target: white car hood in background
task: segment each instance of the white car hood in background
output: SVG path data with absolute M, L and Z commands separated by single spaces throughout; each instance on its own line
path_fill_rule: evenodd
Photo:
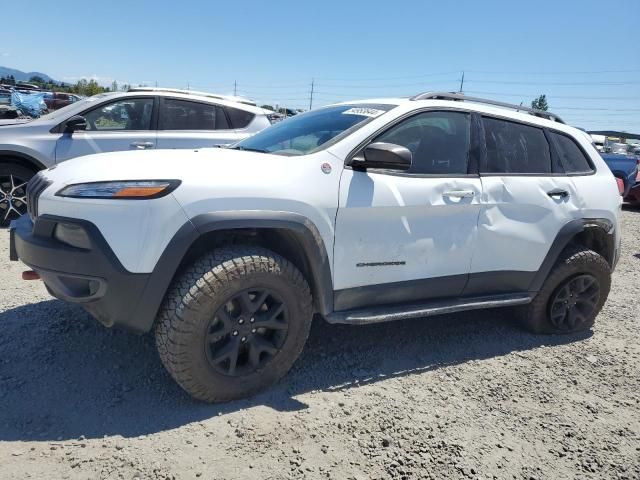
M 16 118 L 14 119 L 1 119 L 0 122 L 0 127 L 4 126 L 15 125 L 24 124 L 29 122 L 33 120 L 30 118 Z

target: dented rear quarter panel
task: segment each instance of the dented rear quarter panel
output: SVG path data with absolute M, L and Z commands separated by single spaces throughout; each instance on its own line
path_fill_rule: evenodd
M 618 218 L 621 207 L 621 200 L 614 177 L 599 154 L 581 131 L 565 125 L 553 125 L 553 128 L 569 134 L 578 141 L 593 163 L 594 171 L 587 175 L 509 176 L 482 176 L 483 194 L 483 207 L 480 213 L 478 225 L 478 240 L 472 263 L 471 272 L 495 271 L 499 270 L 536 271 L 540 268 L 554 240 L 564 225 L 575 219 L 607 219 L 615 225 L 616 245 L 619 244 Z M 566 190 L 570 195 L 564 199 L 551 198 L 546 193 L 555 189 Z

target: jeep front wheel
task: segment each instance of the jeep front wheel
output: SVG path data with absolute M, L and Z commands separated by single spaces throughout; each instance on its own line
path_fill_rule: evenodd
M 208 402 L 222 402 L 249 396 L 275 383 L 290 369 L 302 350 L 308 336 L 312 318 L 312 302 L 308 285 L 300 271 L 283 257 L 263 248 L 246 246 L 221 248 L 200 258 L 176 280 L 165 299 L 156 328 L 156 343 L 162 361 L 173 378 L 193 397 Z

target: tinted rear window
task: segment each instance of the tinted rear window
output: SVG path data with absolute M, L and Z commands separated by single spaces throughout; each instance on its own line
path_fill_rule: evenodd
M 487 150 L 487 165 L 482 170 L 486 173 L 503 173 L 546 174 L 551 173 L 551 157 L 548 143 L 542 129 L 514 122 L 485 117 L 483 117 Z
M 589 161 L 580 147 L 576 143 L 576 142 L 567 136 L 554 132 L 549 133 L 553 139 L 558 155 L 566 173 L 589 173 L 593 171 Z
M 251 122 L 255 115 L 252 113 L 243 110 L 230 107 L 225 107 L 231 123 L 232 127 L 238 129 L 247 127 Z
M 221 107 L 215 105 L 175 99 L 170 98 L 166 98 L 160 110 L 160 115 L 159 128 L 162 130 L 217 130 L 230 128 L 226 117 Z

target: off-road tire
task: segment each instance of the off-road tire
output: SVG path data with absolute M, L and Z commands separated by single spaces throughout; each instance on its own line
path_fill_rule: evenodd
M 30 168 L 17 164 L 0 162 L 0 179 L 6 179 L 10 176 L 14 177 L 15 181 L 20 183 L 27 182 L 35 175 L 35 172 Z M 7 212 L 5 208 L 0 208 L 0 227 L 5 227 L 9 225 L 12 220 L 18 218 L 18 214 L 14 212 L 10 213 L 7 219 L 4 218 Z M 26 213 L 26 204 L 21 208 L 18 209 L 20 214 Z M 5 201 L 3 202 L 4 195 L 0 193 L 0 203 L 8 203 Z
M 155 331 L 156 344 L 162 362 L 170 374 L 183 389 L 196 399 L 207 402 L 223 402 L 250 396 L 272 385 L 288 372 L 301 352 L 309 334 L 313 313 L 310 289 L 303 275 L 291 262 L 269 250 L 255 246 L 235 246 L 220 248 L 199 258 L 178 277 L 170 288 L 159 313 Z M 282 347 L 261 370 L 242 376 L 227 376 L 215 370 L 208 361 L 204 338 L 209 332 L 209 323 L 216 312 L 237 292 L 265 284 L 279 295 L 288 310 L 289 316 L 288 329 Z
M 611 286 L 611 268 L 607 261 L 600 255 L 594 251 L 581 246 L 569 246 L 563 251 L 546 280 L 542 288 L 531 303 L 521 308 L 520 315 L 523 326 L 529 331 L 539 334 L 565 334 L 588 330 L 593 327 L 597 315 L 606 301 Z M 581 275 L 589 275 L 594 277 L 599 287 L 599 297 L 595 308 L 585 321 L 572 328 L 559 328 L 552 323 L 550 313 L 551 303 L 557 291 L 568 281 Z

